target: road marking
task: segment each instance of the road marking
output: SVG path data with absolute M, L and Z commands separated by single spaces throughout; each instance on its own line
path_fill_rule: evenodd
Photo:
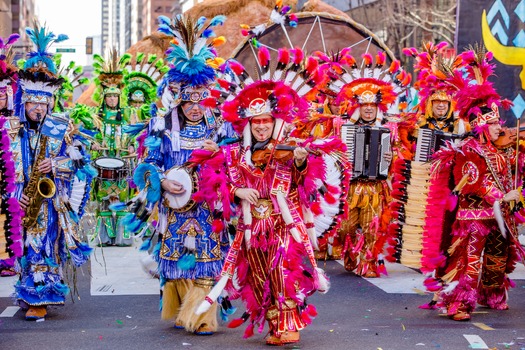
M 8 277 L 1 277 L 0 280 L 0 297 L 10 297 L 14 292 L 14 285 L 17 281 L 18 280 L 18 276 L 12 276 Z
M 17 313 L 20 308 L 17 306 L 8 306 L 0 315 L 0 317 L 12 317 Z
M 483 330 L 488 330 L 486 331 L 493 330 L 495 329 L 483 323 L 477 322 L 473 322 L 472 324 L 477 327 Z
M 417 290 L 424 290 L 423 282 L 426 277 L 423 275 L 407 267 L 400 264 L 385 262 L 386 268 L 388 272 L 388 276 L 381 275 L 379 278 L 363 278 L 377 287 L 388 293 L 414 294 L 418 294 Z M 336 260 L 339 264 L 343 265 L 343 260 Z
M 480 336 L 476 335 L 470 335 L 464 334 L 463 336 L 466 338 L 470 345 L 469 345 L 471 349 L 489 349 L 487 345 L 482 339 Z
M 128 295 L 159 295 L 159 280 L 153 278 L 142 270 L 140 260 L 147 256 L 147 252 L 140 251 L 139 248 L 142 242 L 137 240 L 132 247 L 103 247 L 105 248 L 94 247 L 94 251 L 91 257 L 91 271 L 92 275 L 91 284 L 91 295 L 95 296 Z
M 389 276 L 380 275 L 382 276 L 378 278 L 363 278 L 365 279 L 379 288 L 388 293 L 415 294 L 421 294 L 421 292 L 425 290 L 423 283 L 426 277 L 426 276 L 412 269 L 400 264 L 385 262 L 385 265 Z M 509 277 L 514 280 L 520 280 L 525 279 L 525 266 L 518 264 L 515 270 Z M 340 265 L 344 264 L 342 260 L 336 260 Z

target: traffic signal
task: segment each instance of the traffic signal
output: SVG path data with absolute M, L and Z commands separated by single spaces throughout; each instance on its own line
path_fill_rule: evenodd
M 86 40 L 86 54 L 90 55 L 93 54 L 93 37 L 87 37 Z

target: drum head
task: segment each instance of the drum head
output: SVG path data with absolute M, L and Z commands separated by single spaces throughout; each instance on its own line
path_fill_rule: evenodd
M 185 192 L 181 194 L 174 194 L 166 192 L 164 196 L 168 203 L 167 203 L 169 207 L 176 210 L 176 211 L 183 212 L 190 210 L 196 203 L 192 200 L 192 194 L 198 189 L 196 188 L 198 180 L 194 175 L 196 174 L 190 174 L 185 168 L 181 167 L 174 167 L 166 173 L 166 178 L 169 180 L 174 180 L 178 182 L 182 185 L 185 190 Z
M 103 157 L 99 158 L 94 161 L 95 165 L 101 168 L 114 169 L 118 169 L 124 167 L 125 163 L 121 159 L 115 158 L 106 157 Z

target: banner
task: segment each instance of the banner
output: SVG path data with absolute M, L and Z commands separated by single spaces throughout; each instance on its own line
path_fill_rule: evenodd
M 456 46 L 457 51 L 461 52 L 471 44 L 478 43 L 483 43 L 487 49 L 495 55 L 492 62 L 496 64 L 494 83 L 496 89 L 502 97 L 510 100 L 515 104 L 510 111 L 501 111 L 509 126 L 515 125 L 515 119 L 525 117 L 525 0 L 459 0 L 458 4 Z

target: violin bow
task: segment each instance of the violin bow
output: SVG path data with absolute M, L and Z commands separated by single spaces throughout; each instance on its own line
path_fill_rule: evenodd
M 516 159 L 515 163 L 516 169 L 514 176 L 514 189 L 518 188 L 519 168 L 519 162 L 520 134 L 520 124 L 521 118 L 517 118 L 516 125 Z

